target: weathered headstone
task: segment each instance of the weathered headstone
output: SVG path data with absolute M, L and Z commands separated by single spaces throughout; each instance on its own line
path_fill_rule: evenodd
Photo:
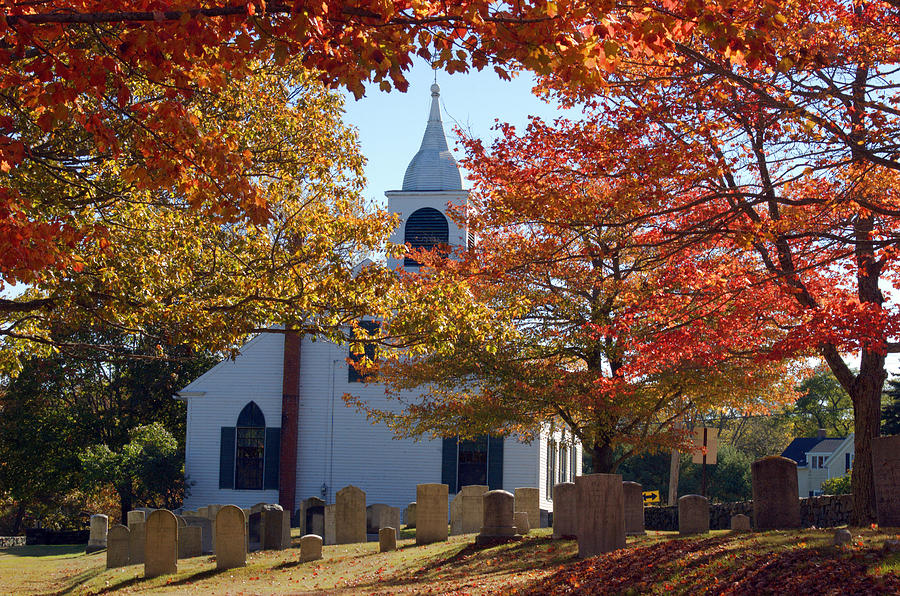
M 852 535 L 850 531 L 846 529 L 839 529 L 835 531 L 833 538 L 833 544 L 837 546 L 851 543 Z
M 324 532 L 324 511 L 325 501 L 317 497 L 311 497 L 301 502 L 299 510 L 299 527 L 301 532 L 301 536 L 307 534 L 313 534 L 323 536 Z
M 574 538 L 577 534 L 576 497 L 576 488 L 574 483 L 567 482 L 554 485 L 553 514 L 553 538 L 557 539 L 566 538 Z
M 282 519 L 282 548 L 290 548 L 292 544 L 290 516 L 289 512 L 285 510 Z
M 529 517 L 527 512 L 516 511 L 514 514 L 514 525 L 516 529 L 516 533 L 520 535 L 527 535 L 530 531 Z
M 538 488 L 525 487 L 523 488 L 515 488 L 515 502 L 514 511 L 522 511 L 528 513 L 529 527 L 533 529 L 541 528 L 540 503 L 540 493 Z
M 381 528 L 387 527 L 400 528 L 400 509 L 384 504 L 374 504 L 366 507 L 366 530 L 367 534 L 377 534 Z
M 260 537 L 262 550 L 281 550 L 285 548 L 284 539 L 284 519 L 287 514 L 280 505 L 274 504 L 268 504 L 263 507 L 261 515 Z
M 300 542 L 300 561 L 304 562 L 322 559 L 322 552 L 323 540 L 321 536 L 313 534 L 308 534 L 301 537 Z
M 490 488 L 485 485 L 468 485 L 461 488 L 451 504 L 451 528 L 450 533 L 454 535 L 475 533 L 479 532 L 483 524 L 483 496 Z
M 242 509 L 232 505 L 226 505 L 218 511 L 215 522 L 216 532 L 215 545 L 216 567 L 220 570 L 245 566 L 247 553 L 247 534 L 246 517 Z
M 183 559 L 196 557 L 202 555 L 202 528 L 199 526 L 179 526 L 178 531 L 178 558 Z
M 183 516 L 187 527 L 201 527 L 201 545 L 202 553 L 211 555 L 214 551 L 215 535 L 215 522 L 205 517 L 195 516 Z
M 629 481 L 623 483 L 625 526 L 626 535 L 641 535 L 645 533 L 643 496 L 643 488 L 641 484 Z
M 751 526 L 750 519 L 747 515 L 741 514 L 737 514 L 732 516 L 730 522 L 730 529 L 733 531 L 751 531 Z
M 107 542 L 107 561 L 106 565 L 107 569 L 122 567 L 129 564 L 130 556 L 130 532 L 127 526 L 119 525 L 115 525 L 108 531 Z
M 691 534 L 705 533 L 709 531 L 710 524 L 709 513 L 709 503 L 707 498 L 700 495 L 686 495 L 679 498 L 678 503 L 679 529 L 679 533 L 684 535 Z
M 900 435 L 872 438 L 872 458 L 875 483 L 875 492 L 877 520 L 880 527 L 900 527 Z
M 751 464 L 754 520 L 757 530 L 796 528 L 801 526 L 801 519 L 797 467 L 796 462 L 785 457 L 771 456 L 756 461 Z
M 176 519 L 179 527 L 179 529 L 186 526 L 187 525 L 185 519 L 182 515 L 176 515 Z
M 397 529 L 392 527 L 384 527 L 379 530 L 379 552 L 387 552 L 396 550 L 397 546 Z
M 483 496 L 483 525 L 480 532 L 476 537 L 476 545 L 487 545 L 521 539 L 516 534 L 514 518 L 514 512 L 515 496 L 507 491 L 499 490 L 487 491 Z
M 407 528 L 416 528 L 416 502 L 410 502 L 407 506 L 404 512 L 404 517 Z
M 207 510 L 207 516 L 213 523 L 216 518 L 218 511 L 222 508 L 222 504 L 211 504 L 213 505 L 208 505 Z
M 328 545 L 332 545 L 336 544 L 336 504 L 325 505 L 324 512 L 324 543 Z
M 205 507 L 200 507 L 197 509 L 197 513 L 199 517 L 204 517 L 208 519 L 209 519 L 209 507 L 207 506 L 203 506 Z
M 252 510 L 248 517 L 248 537 L 249 543 L 258 545 L 261 544 L 261 526 L 262 514 L 261 510 L 257 511 Z
M 366 493 L 357 487 L 350 485 L 337 492 L 335 506 L 335 531 L 337 544 L 348 544 L 366 542 Z
M 145 559 L 146 533 L 146 522 L 135 522 L 129 525 L 129 536 L 130 540 L 129 544 L 130 564 L 143 564 Z
M 107 547 L 108 522 L 108 516 L 101 514 L 95 514 L 90 517 L 90 529 L 89 540 L 86 549 L 86 553 L 94 553 Z
M 167 510 L 161 509 L 152 512 L 148 517 L 146 523 L 146 544 L 144 568 L 144 578 L 151 578 L 177 572 L 178 534 L 178 525 L 174 514 Z
M 127 524 L 130 529 L 133 523 L 144 523 L 146 520 L 146 513 L 141 510 L 132 510 L 127 513 Z
M 896 553 L 900 552 L 900 539 L 887 539 L 883 545 L 883 551 L 889 553 Z
M 260 502 L 251 506 L 251 513 L 260 513 L 265 505 L 267 505 L 268 504 L 264 502 Z
M 445 484 L 418 484 L 417 488 L 416 511 L 416 545 L 427 544 L 448 539 L 448 509 L 449 487 Z
M 575 477 L 576 497 L 578 557 L 585 558 L 612 551 L 624 547 L 626 543 L 624 515 L 624 494 L 621 475 L 615 474 L 591 474 Z

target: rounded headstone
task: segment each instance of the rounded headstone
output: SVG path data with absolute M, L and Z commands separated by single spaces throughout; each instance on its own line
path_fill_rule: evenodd
M 446 541 L 448 537 L 448 521 L 449 487 L 445 484 L 418 484 L 417 488 L 416 525 L 417 525 L 416 540 L 417 545 L 427 544 L 440 541 Z
M 872 455 L 873 471 L 875 482 L 875 494 L 877 518 L 878 525 L 882 527 L 900 527 L 900 435 L 895 435 L 872 438 Z
M 361 489 L 350 484 L 336 493 L 335 512 L 335 531 L 337 544 L 346 544 L 366 542 L 366 493 Z
M 301 537 L 300 542 L 300 561 L 304 562 L 322 559 L 322 551 L 323 541 L 322 537 L 314 534 L 308 534 Z
M 528 512 L 514 511 L 514 524 L 517 534 L 522 535 L 528 534 L 530 530 L 529 516 Z
M 540 492 L 538 488 L 528 487 L 521 488 L 515 488 L 514 494 L 515 498 L 514 511 L 522 511 L 528 514 L 529 527 L 533 529 L 541 528 L 540 507 Z
M 624 516 L 624 495 L 621 474 L 590 474 L 575 477 L 576 495 L 578 554 L 580 558 L 590 557 L 625 547 L 626 542 Z
M 90 517 L 90 531 L 88 544 L 86 548 L 87 553 L 95 552 L 106 548 L 107 544 L 108 522 L 108 516 L 101 514 L 95 514 Z
M 416 502 L 410 502 L 407 506 L 404 512 L 405 521 L 408 528 L 416 528 Z
M 130 529 L 133 523 L 144 523 L 146 520 L 146 513 L 141 510 L 132 510 L 127 513 L 127 524 Z
M 700 495 L 685 495 L 678 499 L 679 533 L 684 535 L 691 534 L 705 533 L 709 532 L 710 525 L 709 514 L 709 503 L 707 498 Z
M 833 538 L 833 545 L 840 545 L 849 544 L 852 539 L 852 535 L 850 531 L 846 529 L 839 529 L 835 531 Z
M 178 534 L 178 524 L 175 515 L 168 510 L 160 509 L 152 512 L 148 517 L 146 523 L 146 543 L 144 569 L 144 578 L 151 578 L 177 572 Z
M 760 530 L 798 528 L 801 524 L 797 466 L 793 460 L 778 455 L 759 459 L 751 465 L 754 518 L 756 528 Z
M 576 537 L 577 533 L 576 500 L 576 488 L 574 483 L 568 482 L 554 485 L 553 514 L 553 538 L 558 539 Z
M 215 522 L 215 545 L 216 567 L 220 570 L 244 566 L 246 565 L 247 545 L 247 528 L 246 517 L 243 510 L 233 505 L 226 505 L 218 511 Z
M 634 482 L 627 481 L 623 483 L 625 526 L 626 535 L 640 535 L 645 534 L 643 494 L 643 488 L 641 484 Z
M 483 525 L 480 532 L 476 537 L 476 545 L 485 545 L 503 541 L 517 540 L 514 516 L 515 496 L 509 492 L 501 490 L 493 490 L 483 494 Z
M 106 566 L 108 569 L 127 566 L 130 559 L 130 532 L 128 527 L 121 525 L 114 525 L 109 531 L 107 537 L 107 559 Z
M 751 526 L 750 519 L 747 515 L 741 514 L 737 514 L 732 516 L 730 522 L 730 529 L 733 531 L 751 531 Z
M 380 552 L 387 552 L 396 550 L 397 546 L 397 530 L 392 527 L 387 527 L 379 529 L 379 548 Z

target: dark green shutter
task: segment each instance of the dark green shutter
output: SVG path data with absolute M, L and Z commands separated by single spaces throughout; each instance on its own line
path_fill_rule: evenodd
M 457 493 L 457 437 L 443 439 L 442 454 L 442 483 L 448 485 L 450 493 Z
M 490 490 L 501 490 L 503 487 L 503 455 L 504 441 L 503 437 L 493 437 L 489 437 L 488 458 L 488 485 Z
M 266 429 L 264 461 L 264 484 L 263 488 L 267 490 L 279 488 L 279 469 L 280 447 L 280 427 L 270 427 Z
M 220 489 L 234 489 L 235 463 L 235 427 L 221 427 L 220 450 L 220 461 L 219 484 Z

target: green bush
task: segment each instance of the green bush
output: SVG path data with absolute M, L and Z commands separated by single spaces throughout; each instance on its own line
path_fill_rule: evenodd
M 837 477 L 826 480 L 822 484 L 822 490 L 824 494 L 832 495 L 849 494 L 851 493 L 851 477 L 849 471 L 845 476 Z

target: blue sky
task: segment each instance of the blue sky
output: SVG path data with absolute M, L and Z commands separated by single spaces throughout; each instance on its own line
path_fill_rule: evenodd
M 418 61 L 408 76 L 410 87 L 406 93 L 395 91 L 384 93 L 374 87 L 359 101 L 347 93 L 345 122 L 358 129 L 363 155 L 367 158 L 365 198 L 374 199 L 382 206 L 386 204 L 384 191 L 399 189 L 408 163 L 418 150 L 426 124 L 431 101 L 430 87 L 434 80 L 434 72 L 425 61 Z M 445 131 L 452 149 L 455 144 L 454 126 L 466 130 L 477 137 L 488 140 L 495 136 L 491 130 L 497 118 L 522 128 L 532 113 L 550 121 L 562 113 L 554 106 L 549 105 L 532 95 L 533 80 L 530 75 L 523 75 L 510 81 L 503 81 L 491 69 L 485 71 L 451 75 L 437 70 L 437 81 L 441 88 L 441 105 Z M 458 161 L 461 156 L 460 148 L 454 147 Z

